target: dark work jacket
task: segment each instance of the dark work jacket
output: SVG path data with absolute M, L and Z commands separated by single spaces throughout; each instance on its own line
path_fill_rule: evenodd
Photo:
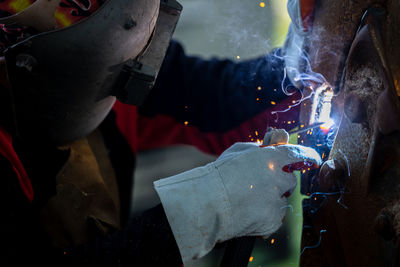
M 161 205 L 156 206 L 137 218 L 130 218 L 130 204 L 135 155 L 139 151 L 176 144 L 187 144 L 192 145 L 207 153 L 218 155 L 235 142 L 261 140 L 268 126 L 289 129 L 297 119 L 298 107 L 292 107 L 288 113 L 273 112 L 286 110 L 297 96 L 289 97 L 282 92 L 281 88 L 284 75 L 280 50 L 275 50 L 268 55 L 252 60 L 235 63 L 229 60 L 210 59 L 206 60 L 186 56 L 181 46 L 173 41 L 169 48 L 155 86 L 143 105 L 139 108 L 116 102 L 111 112 L 100 126 L 109 155 L 117 177 L 121 202 L 122 229 L 106 236 L 93 233 L 93 238 L 85 245 L 60 249 L 53 248 L 48 237 L 41 227 L 40 209 L 55 192 L 55 183 L 54 178 L 66 160 L 66 155 L 45 144 L 26 144 L 14 137 L 10 146 L 5 148 L 0 133 L 0 168 L 1 172 L 0 203 L 1 210 L 0 237 L 2 248 L 0 252 L 0 266 L 21 266 L 25 264 L 44 266 L 181 266 L 179 251 Z M 20 162 L 27 174 L 25 184 L 15 160 Z M 29 185 L 34 194 L 32 203 L 28 199 Z M 4 154 L 15 153 L 14 161 Z M 0 132 L 6 133 L 6 129 L 0 128 Z

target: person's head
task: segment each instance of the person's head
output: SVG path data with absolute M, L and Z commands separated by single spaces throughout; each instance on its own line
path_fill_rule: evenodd
M 68 142 L 86 135 L 96 128 L 110 110 L 117 96 L 123 101 L 133 104 L 140 105 L 153 84 L 179 15 L 181 6 L 174 1 L 163 1 L 157 0 L 44 0 L 36 0 L 28 8 L 0 19 L 5 35 L 8 27 L 18 25 L 20 32 L 27 32 L 14 39 L 12 44 L 5 44 L 3 50 L 9 84 L 7 93 L 2 93 L 12 105 L 8 115 L 12 116 L 16 131 L 23 139 L 41 139 L 56 144 Z M 169 29 L 169 34 L 164 33 Z

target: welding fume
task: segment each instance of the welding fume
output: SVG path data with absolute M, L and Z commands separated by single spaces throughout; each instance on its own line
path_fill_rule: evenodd
M 235 62 L 221 59 L 206 60 L 187 55 L 182 45 L 171 37 L 184 7 L 174 0 L 5 0 L 0 2 L 0 134 L 1 208 L 3 212 L 0 229 L 3 242 L 7 248 L 0 251 L 0 258 L 5 266 L 21 266 L 25 264 L 49 266 L 182 266 L 205 256 L 216 246 L 241 237 L 268 237 L 281 227 L 287 210 L 287 201 L 298 183 L 294 171 L 319 167 L 323 160 L 314 147 L 288 143 L 288 131 L 327 123 L 332 92 L 328 85 L 321 83 L 313 95 L 316 100 L 312 122 L 302 127 L 298 125 L 299 105 L 303 100 L 298 72 L 297 59 L 303 56 L 301 45 L 311 24 L 312 1 L 289 0 L 288 8 L 292 21 L 285 45 L 255 59 Z M 160 200 L 159 204 L 134 217 L 131 200 L 135 184 L 133 175 L 136 154 L 141 151 L 171 146 L 177 144 L 190 145 L 217 157 L 212 163 L 169 177 L 157 177 L 154 188 Z M 253 141 L 256 132 L 263 144 Z M 279 112 L 278 120 L 273 114 L 284 109 L 288 112 Z

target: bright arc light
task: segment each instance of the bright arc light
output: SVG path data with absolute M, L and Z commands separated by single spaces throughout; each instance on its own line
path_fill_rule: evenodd
M 333 119 L 330 118 L 328 121 L 320 126 L 320 129 L 325 132 L 328 132 L 333 125 L 335 124 Z
M 327 122 L 330 120 L 331 110 L 331 102 L 334 95 L 334 93 L 332 89 L 328 84 L 324 83 L 315 90 L 315 95 L 314 95 L 312 107 L 310 119 L 310 124 L 313 124 L 317 122 Z

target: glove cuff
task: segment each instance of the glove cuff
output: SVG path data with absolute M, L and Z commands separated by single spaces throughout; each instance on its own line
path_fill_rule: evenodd
M 160 198 L 179 249 L 181 254 L 183 263 L 200 258 L 212 250 L 216 243 L 232 238 L 233 232 L 231 207 L 225 187 L 217 170 L 211 162 L 210 164 L 167 178 L 159 180 L 154 183 L 157 192 Z

